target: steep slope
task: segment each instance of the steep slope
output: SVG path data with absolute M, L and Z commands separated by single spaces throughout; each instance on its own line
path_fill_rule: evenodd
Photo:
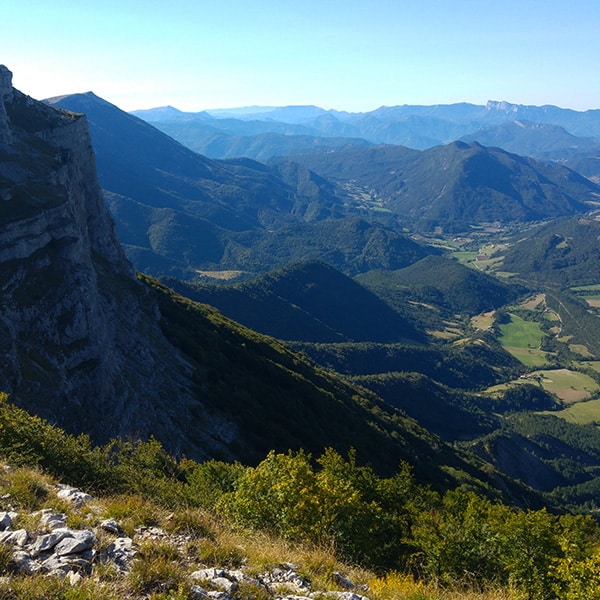
M 88 114 L 100 178 L 108 205 L 116 221 L 118 234 L 130 259 L 139 270 L 157 276 L 169 275 L 184 279 L 195 279 L 197 271 L 234 270 L 262 273 L 295 261 L 320 258 L 349 274 L 376 268 L 400 268 L 425 255 L 424 250 L 400 234 L 359 218 L 369 215 L 362 201 L 301 165 L 285 161 L 270 167 L 248 160 L 214 161 L 194 153 L 139 119 L 89 93 L 58 98 L 49 103 Z
M 177 292 L 194 300 L 215 306 L 227 316 L 257 331 L 285 340 L 321 342 L 364 341 L 385 342 L 396 342 L 405 340 L 424 341 L 424 337 L 407 320 L 372 293 L 338 271 L 319 261 L 298 263 L 270 273 L 250 282 L 229 286 L 214 286 L 187 284 L 173 279 L 166 282 Z
M 485 146 L 491 146 L 500 147 L 507 151 L 521 155 L 531 156 L 539 159 L 563 161 L 576 156 L 592 156 L 596 154 L 600 145 L 600 141 L 595 138 L 574 136 L 558 125 L 515 120 L 477 131 L 462 137 L 460 141 L 471 142 L 476 141 Z
M 194 151 L 211 158 L 221 159 L 243 157 L 259 160 L 267 160 L 274 156 L 282 156 L 306 153 L 336 151 L 350 148 L 354 146 L 361 147 L 371 146 L 371 143 L 359 138 L 331 137 L 276 131 L 267 131 L 244 135 L 227 132 L 226 120 L 221 119 L 217 120 L 204 114 L 195 117 L 154 120 L 145 115 L 145 111 L 138 111 L 131 113 L 151 122 L 155 127 Z M 248 129 L 247 123 L 240 123 L 239 132 Z M 265 128 L 274 128 L 273 122 L 265 123 Z
M 101 183 L 104 189 L 150 206 L 173 208 L 198 217 L 207 218 L 219 226 L 234 230 L 244 230 L 262 226 L 271 227 L 281 221 L 290 220 L 289 214 L 301 215 L 305 200 L 261 164 L 250 161 L 227 162 L 210 160 L 191 151 L 146 123 L 128 114 L 90 92 L 46 100 L 49 104 L 75 112 L 87 114 Z M 333 196 L 327 196 L 326 202 L 337 202 Z
M 508 153 L 496 148 L 486 148 L 476 143 L 455 142 L 446 146 L 440 146 L 421 152 L 400 147 L 386 146 L 345 153 L 294 157 L 298 161 L 325 177 L 357 184 L 371 193 L 387 210 L 397 215 L 401 222 L 425 231 L 440 228 L 448 232 L 465 230 L 474 225 L 491 222 L 508 223 L 534 221 L 582 213 L 588 209 L 586 202 L 597 201 L 600 196 L 600 186 L 564 167 L 547 164 Z
M 198 402 L 193 398 L 184 360 L 164 338 L 158 326 L 156 309 L 133 278 L 133 271 L 119 245 L 98 184 L 88 129 L 84 118 L 52 109 L 7 86 L 1 94 L 8 119 L 10 141 L 0 148 L 0 268 L 3 284 L 0 294 L 0 335 L 3 351 L 0 361 L 2 389 L 11 393 L 14 400 L 73 431 L 87 431 L 97 440 L 116 435 L 148 435 L 151 431 L 175 448 L 189 435 L 189 427 L 178 418 Z
M 220 263 L 229 267 L 259 273 L 275 269 L 290 263 L 311 260 L 321 260 L 350 276 L 374 269 L 397 269 L 407 266 L 433 252 L 390 228 L 358 218 L 326 219 L 317 223 L 298 223 L 283 227 L 266 235 L 252 234 L 235 236 L 227 247 L 227 258 Z
M 557 162 L 574 170 L 598 183 L 600 179 L 600 169 L 598 156 L 600 152 L 600 138 L 574 136 L 560 126 L 542 123 L 534 123 L 526 121 L 511 121 L 494 127 L 483 129 L 461 138 L 465 142 L 476 141 L 486 146 L 496 146 L 521 155 L 530 156 L 541 160 Z
M 600 280 L 600 221 L 589 218 L 570 218 L 556 221 L 547 225 L 527 231 L 515 238 L 514 242 L 504 255 L 503 266 L 506 270 L 518 273 L 526 278 L 542 282 L 558 284 L 565 286 L 577 286 L 598 284 Z

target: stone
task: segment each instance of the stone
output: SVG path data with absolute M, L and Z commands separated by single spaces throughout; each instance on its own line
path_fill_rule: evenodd
M 33 544 L 30 550 L 31 556 L 35 557 L 54 548 L 62 540 L 67 537 L 72 537 L 72 531 L 66 528 L 58 529 L 51 533 L 39 536 Z
M 12 520 L 10 514 L 7 512 L 0 512 L 0 531 L 5 531 L 10 529 L 12 525 Z
M 190 598 L 193 600 L 198 600 L 203 599 L 208 597 L 208 594 L 206 590 L 200 586 L 196 585 L 192 585 L 190 588 Z
M 77 507 L 81 507 L 86 503 L 93 500 L 92 496 L 75 488 L 68 486 L 59 486 L 60 488 L 56 495 L 60 498 L 68 500 L 72 503 Z
M 104 530 L 108 532 L 119 536 L 123 536 L 123 530 L 121 526 L 116 522 L 116 520 L 111 518 L 103 521 L 100 523 L 99 527 Z
M 88 530 L 74 531 L 72 536 L 66 537 L 56 544 L 54 550 L 57 555 L 60 556 L 84 552 L 91 549 L 96 539 L 94 533 Z
M 11 544 L 20 547 L 24 547 L 28 543 L 30 536 L 28 531 L 24 529 L 20 529 L 13 531 L 5 531 L 0 533 L 0 543 Z
M 40 520 L 40 524 L 52 530 L 60 528 L 64 528 L 66 526 L 67 516 L 61 513 L 55 513 L 51 511 L 42 511 L 42 516 Z
M 239 589 L 239 585 L 235 582 L 225 577 L 216 577 L 218 578 L 211 579 L 210 582 L 213 585 L 230 594 L 234 593 Z
M 261 582 L 269 588 L 275 589 L 279 587 L 286 587 L 291 588 L 295 591 L 300 592 L 310 591 L 310 584 L 296 573 L 295 569 L 289 567 L 294 565 L 285 564 L 279 567 L 273 569 L 269 572 L 262 574 L 259 578 Z
M 26 552 L 22 550 L 18 550 L 13 553 L 12 559 L 12 563 L 19 572 L 29 575 L 32 575 L 41 571 L 43 566 L 37 561 L 31 558 L 31 556 Z
M 331 598 L 337 600 L 369 600 L 368 598 L 359 594 L 352 592 L 328 592 L 326 595 Z
M 112 562 L 121 570 L 125 570 L 128 568 L 131 561 L 137 553 L 133 546 L 133 542 L 131 538 L 127 537 L 122 537 L 117 539 L 104 551 L 104 559 Z
M 190 578 L 194 580 L 204 581 L 222 577 L 225 577 L 225 570 L 221 569 L 213 568 L 208 568 L 206 569 L 198 570 L 191 573 Z
M 212 599 L 215 600 L 233 600 L 232 596 L 227 593 L 223 591 L 210 591 L 208 592 L 207 593 L 207 597 Z
M 70 585 L 75 586 L 80 585 L 83 580 L 83 578 L 81 574 L 77 572 L 71 571 L 67 574 L 67 580 Z
M 12 73 L 5 65 L 0 65 L 0 144 L 12 144 L 12 137 L 7 113 L 5 107 L 5 100 L 10 100 L 12 96 Z
M 349 579 L 344 576 L 338 571 L 333 571 L 332 575 L 336 583 L 341 587 L 347 590 L 353 589 L 355 586 Z

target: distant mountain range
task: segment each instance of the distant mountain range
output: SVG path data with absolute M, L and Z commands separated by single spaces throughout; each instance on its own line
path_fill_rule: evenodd
M 447 105 L 382 107 L 371 112 L 355 113 L 323 109 L 314 106 L 250 107 L 187 113 L 168 107 L 133 112 L 194 150 L 213 158 L 242 156 L 263 160 L 276 156 L 332 151 L 349 146 L 356 147 L 375 144 L 401 145 L 420 150 L 458 140 L 477 141 L 486 146 L 497 146 L 509 151 L 541 159 L 563 162 L 587 176 L 600 177 L 600 166 L 597 161 L 600 133 L 600 109 L 580 112 L 553 106 L 530 106 L 492 101 L 483 106 L 463 103 Z

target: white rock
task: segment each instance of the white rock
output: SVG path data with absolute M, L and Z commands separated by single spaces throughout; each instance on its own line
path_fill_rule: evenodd
M 93 500 L 92 496 L 75 488 L 69 487 L 71 486 L 60 485 L 57 494 L 58 498 L 65 499 L 73 503 L 75 506 L 80 507 L 87 502 Z
M 100 528 L 110 533 L 117 535 L 122 535 L 123 531 L 121 527 L 115 519 L 108 519 L 100 522 Z
M 83 578 L 79 573 L 72 571 L 70 571 L 67 576 L 67 580 L 70 585 L 75 586 L 79 585 L 82 582 Z
M 66 537 L 55 546 L 55 553 L 59 556 L 74 554 L 83 552 L 92 548 L 96 538 L 93 532 L 86 530 L 81 530 L 79 531 L 74 531 L 72 537 Z
M 39 536 L 35 541 L 30 550 L 31 556 L 35 557 L 42 553 L 52 549 L 61 541 L 67 537 L 72 537 L 73 533 L 70 529 L 63 528 L 61 529 L 56 529 L 51 533 Z
M 61 513 L 54 513 L 51 511 L 43 511 L 42 518 L 41 516 L 40 523 L 41 525 L 47 527 L 52 530 L 60 528 L 64 528 L 66 526 L 67 516 Z
M 133 546 L 133 542 L 131 538 L 127 537 L 122 537 L 116 539 L 105 551 L 105 559 L 113 562 L 119 569 L 123 570 L 127 569 L 131 561 L 135 556 L 137 552 Z
M 0 543 L 12 544 L 21 547 L 25 546 L 29 540 L 29 532 L 24 529 L 21 529 L 13 531 L 8 531 L 0 532 Z

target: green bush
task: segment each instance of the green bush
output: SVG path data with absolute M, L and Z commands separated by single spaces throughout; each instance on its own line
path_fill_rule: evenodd
M 384 567 L 395 566 L 403 562 L 406 548 L 403 541 L 409 527 L 408 490 L 411 486 L 405 484 L 412 479 L 406 470 L 392 479 L 382 480 L 369 468 L 357 466 L 353 455 L 346 461 L 334 450 L 327 450 L 317 461 L 318 467 L 313 466 L 310 455 L 303 452 L 280 454 L 272 452 L 256 468 L 248 468 L 235 484 L 234 491 L 224 494 L 217 506 L 233 524 L 267 532 L 289 539 L 319 544 L 332 545 L 346 558 L 372 566 Z

